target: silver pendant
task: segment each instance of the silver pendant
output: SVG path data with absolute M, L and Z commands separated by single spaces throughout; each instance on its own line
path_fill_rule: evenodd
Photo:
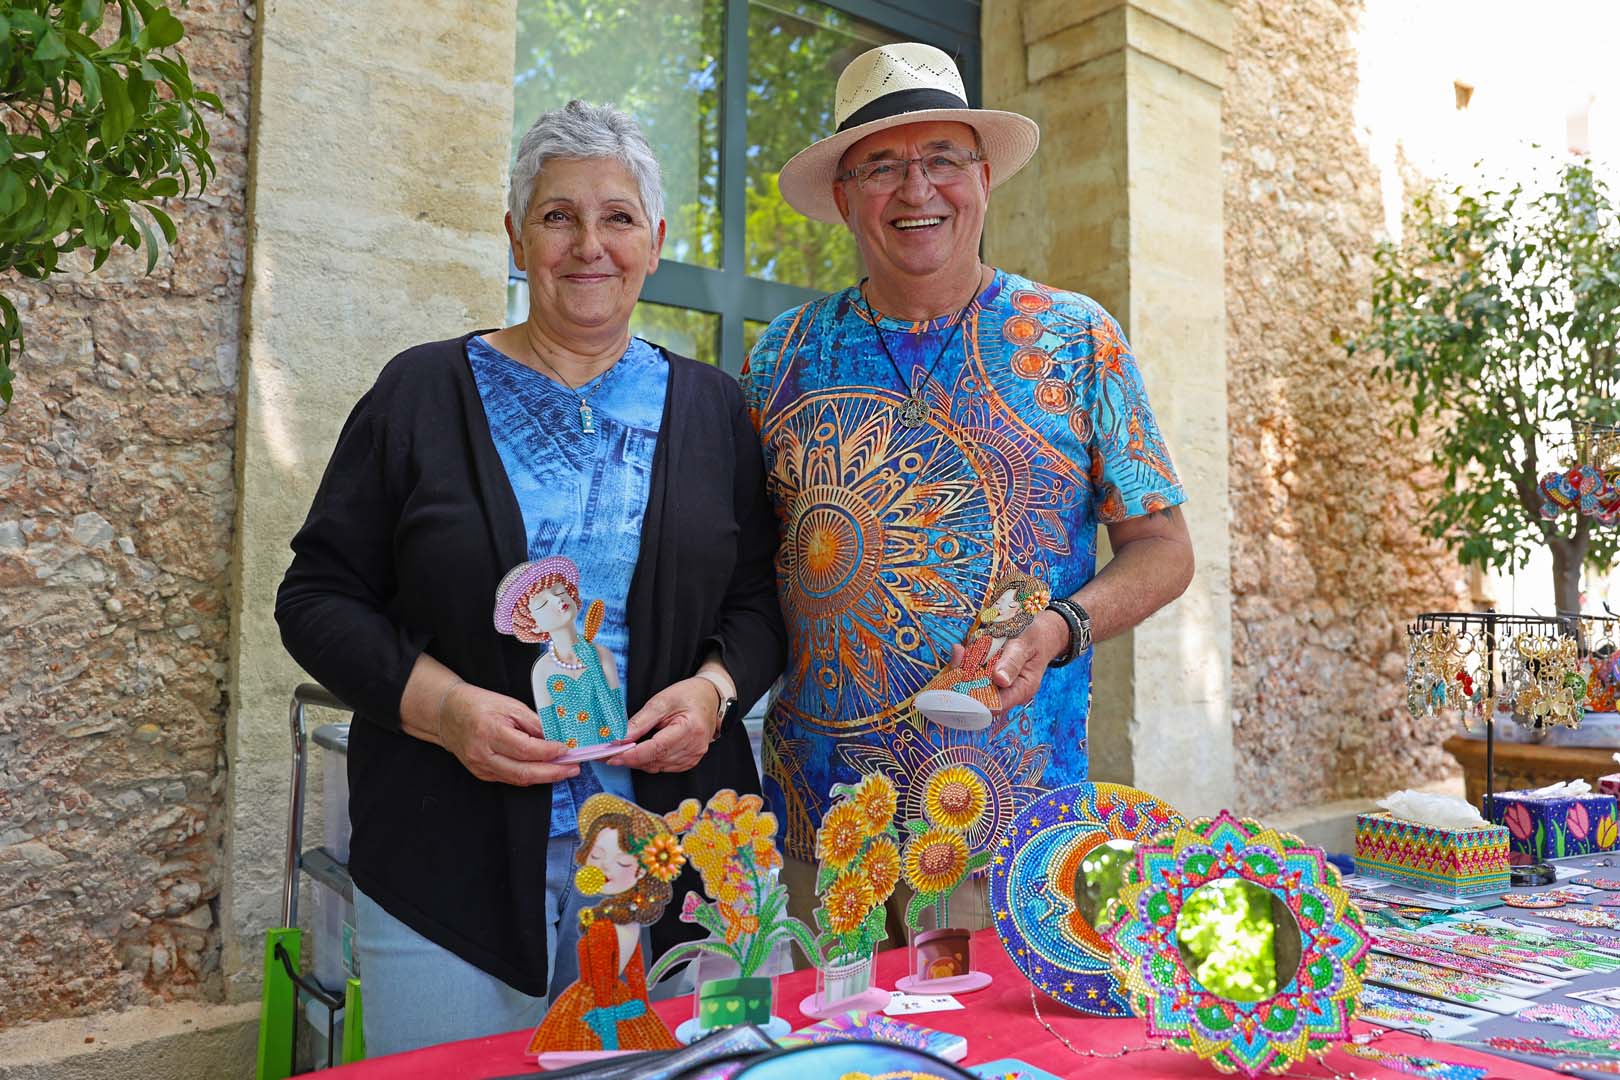
M 920 427 L 926 424 L 930 417 L 930 408 L 918 397 L 914 395 L 906 399 L 900 410 L 900 421 L 902 425 L 908 428 Z
M 579 414 L 580 430 L 585 434 L 595 434 L 597 430 L 594 421 L 594 415 L 589 405 L 582 401 L 579 406 Z

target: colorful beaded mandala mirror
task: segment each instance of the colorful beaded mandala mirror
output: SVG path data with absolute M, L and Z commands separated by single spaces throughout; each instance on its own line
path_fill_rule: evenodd
M 1282 1070 L 1351 1036 L 1349 1026 L 1359 1000 L 1370 942 L 1359 915 L 1320 851 L 1258 822 L 1223 813 L 1212 819 L 1199 819 L 1171 836 L 1138 845 L 1104 940 L 1112 947 L 1115 972 L 1152 1036 L 1166 1039 L 1169 1047 L 1196 1054 L 1224 1071 L 1252 1076 Z

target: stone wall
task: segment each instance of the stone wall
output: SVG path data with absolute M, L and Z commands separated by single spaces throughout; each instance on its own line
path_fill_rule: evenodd
M 219 174 L 202 199 L 168 201 L 180 237 L 148 277 L 143 253 L 120 253 L 92 276 L 85 261 L 46 284 L 4 282 L 22 310 L 27 341 L 12 409 L 0 418 L 0 695 L 0 1000 L 0 1025 L 217 993 L 220 945 L 215 908 L 221 885 L 225 774 L 224 732 L 231 532 L 235 503 L 233 457 L 244 254 L 244 199 L 252 8 L 245 0 L 194 0 L 180 15 L 189 32 L 183 48 L 198 86 L 219 93 L 226 108 L 207 117 Z
M 1420 611 L 1468 603 L 1465 574 L 1441 548 L 1421 538 L 1414 521 L 1418 493 L 1440 483 L 1421 444 L 1388 424 L 1395 392 L 1371 379 L 1372 358 L 1348 355 L 1341 343 L 1359 333 L 1370 313 L 1371 254 L 1383 221 L 1379 178 L 1352 115 L 1358 89 L 1353 38 L 1362 9 L 1358 0 L 1240 0 L 1224 98 L 1226 277 L 1231 452 L 1234 728 L 1242 809 L 1258 813 L 1407 786 L 1452 770 L 1439 729 L 1410 722 L 1403 705 L 1404 623 Z

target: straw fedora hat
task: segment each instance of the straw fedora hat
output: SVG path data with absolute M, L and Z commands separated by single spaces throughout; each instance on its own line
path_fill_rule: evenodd
M 803 149 L 784 165 L 779 176 L 779 189 L 788 203 L 808 218 L 835 224 L 843 223 L 832 192 L 841 157 L 852 145 L 874 132 L 917 122 L 948 121 L 967 123 L 977 131 L 989 163 L 992 188 L 1014 175 L 1033 156 L 1040 137 L 1035 121 L 1014 112 L 970 108 L 961 76 L 951 57 L 937 48 L 921 43 L 895 43 L 870 50 L 855 58 L 844 70 L 837 83 L 835 107 L 836 133 Z

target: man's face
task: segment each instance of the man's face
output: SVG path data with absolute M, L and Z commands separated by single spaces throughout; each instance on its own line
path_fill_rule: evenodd
M 916 165 L 910 167 L 899 187 L 889 192 L 873 192 L 852 179 L 835 183 L 834 196 L 843 218 L 855 237 L 869 273 L 877 280 L 915 278 L 977 261 L 989 188 L 989 164 L 977 161 L 959 173 L 953 183 L 927 179 Z M 844 155 L 838 168 L 841 174 L 867 161 L 927 158 L 943 151 L 972 152 L 977 148 L 972 128 L 959 122 L 922 122 L 879 131 L 857 142 Z

